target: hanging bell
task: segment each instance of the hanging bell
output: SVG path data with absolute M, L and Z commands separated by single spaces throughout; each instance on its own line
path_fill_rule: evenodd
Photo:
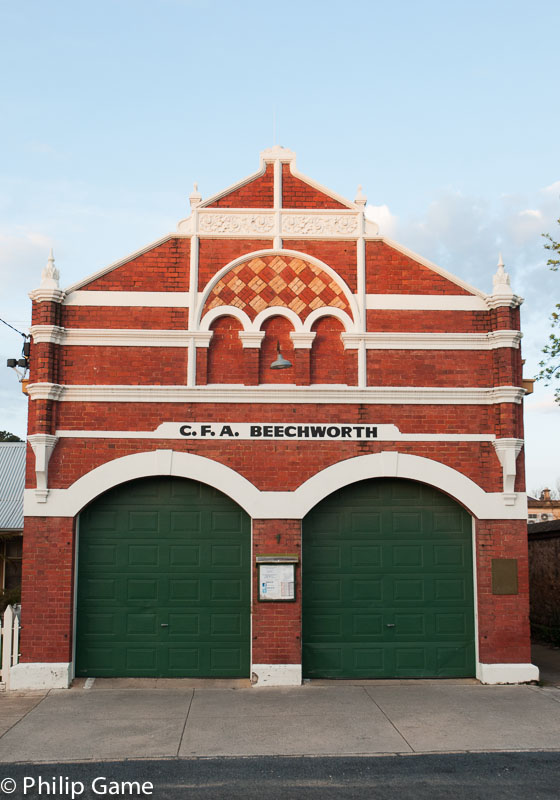
M 271 363 L 270 368 L 273 369 L 284 369 L 292 367 L 292 363 L 288 360 L 283 357 L 280 350 L 279 339 L 277 342 L 277 356 L 276 360 Z

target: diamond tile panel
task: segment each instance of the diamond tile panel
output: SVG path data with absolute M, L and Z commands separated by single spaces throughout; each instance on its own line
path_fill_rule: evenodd
M 232 305 L 245 311 L 251 319 L 266 307 L 272 306 L 289 307 L 303 319 L 312 311 L 323 306 L 337 307 L 352 315 L 345 296 L 340 286 L 320 268 L 299 258 L 282 257 L 276 255 L 253 259 L 234 268 L 214 286 L 205 304 L 204 313 L 214 308 L 224 305 Z

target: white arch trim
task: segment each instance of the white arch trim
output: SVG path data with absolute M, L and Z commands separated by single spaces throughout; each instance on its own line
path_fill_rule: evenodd
M 252 329 L 256 331 L 260 330 L 263 323 L 268 319 L 275 316 L 282 316 L 288 319 L 293 324 L 295 332 L 303 332 L 304 328 L 298 315 L 290 308 L 283 306 L 270 306 L 258 313 L 252 325 Z
M 486 493 L 476 483 L 452 468 L 427 458 L 390 451 L 360 456 L 342 461 L 328 467 L 307 480 L 293 492 L 261 492 L 249 481 L 231 468 L 202 456 L 169 450 L 156 450 L 122 457 L 103 464 L 80 478 L 67 489 L 50 489 L 46 503 L 38 503 L 33 489 L 26 490 L 24 508 L 26 516 L 74 517 L 90 502 L 105 491 L 127 481 L 150 476 L 167 475 L 197 480 L 214 487 L 233 499 L 254 519 L 296 519 L 304 517 L 316 504 L 333 492 L 355 482 L 369 478 L 390 477 L 410 479 L 434 486 L 456 500 L 475 516 L 481 519 L 526 519 L 526 495 L 518 492 L 514 505 L 505 505 L 502 493 Z
M 339 308 L 331 306 L 323 306 L 311 312 L 303 323 L 298 315 L 290 308 L 283 306 L 270 306 L 258 313 L 253 322 L 243 310 L 231 305 L 223 305 L 214 308 L 207 312 L 201 320 L 200 325 L 200 331 L 209 331 L 212 324 L 217 318 L 224 316 L 234 317 L 241 322 L 245 332 L 256 332 L 260 331 L 264 322 L 268 319 L 275 316 L 282 316 L 286 318 L 292 323 L 295 332 L 310 332 L 313 324 L 319 319 L 326 316 L 333 316 L 341 321 L 346 332 L 353 332 L 355 328 L 354 322 L 346 312 Z
M 246 312 L 236 307 L 229 305 L 225 305 L 221 306 L 217 306 L 206 313 L 201 321 L 200 326 L 201 331 L 210 331 L 210 325 L 218 318 L 224 316 L 229 316 L 234 317 L 241 323 L 244 330 L 247 331 L 252 330 L 253 324 Z
M 359 311 L 355 297 L 346 283 L 334 269 L 324 262 L 314 256 L 298 251 L 285 249 L 266 249 L 244 254 L 230 262 L 214 275 L 204 288 L 198 306 L 198 321 L 212 288 L 222 279 L 225 274 L 240 264 L 258 257 L 274 256 L 298 258 L 313 264 L 323 270 L 334 279 L 342 289 L 351 309 L 354 320 L 352 324 L 352 330 L 356 329 L 359 318 Z
M 339 308 L 331 306 L 323 306 L 312 311 L 306 318 L 303 324 L 303 330 L 306 332 L 310 332 L 313 325 L 318 319 L 325 316 L 333 316 L 340 320 L 343 324 L 346 332 L 352 332 L 355 327 L 353 322 L 347 313 Z

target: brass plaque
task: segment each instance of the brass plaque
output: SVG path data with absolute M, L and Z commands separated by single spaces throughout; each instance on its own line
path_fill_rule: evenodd
M 495 595 L 511 595 L 518 594 L 518 564 L 517 559 L 498 559 L 492 559 L 492 593 Z

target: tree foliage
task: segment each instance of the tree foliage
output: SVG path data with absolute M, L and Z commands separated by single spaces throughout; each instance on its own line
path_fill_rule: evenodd
M 551 317 L 551 332 L 549 335 L 547 344 L 543 347 L 542 352 L 545 357 L 539 364 L 541 369 L 537 376 L 537 380 L 543 380 L 546 386 L 552 382 L 560 379 L 560 303 L 557 303 Z M 560 267 L 560 242 L 555 241 L 549 233 L 543 235 L 547 242 L 544 246 L 552 255 L 547 261 L 547 265 L 553 271 L 558 271 Z M 556 402 L 560 404 L 560 388 L 555 388 L 555 395 Z M 558 221 L 560 225 L 560 218 Z
M 4 430 L 0 430 L 0 442 L 18 442 L 23 441 L 18 436 L 9 432 Z

